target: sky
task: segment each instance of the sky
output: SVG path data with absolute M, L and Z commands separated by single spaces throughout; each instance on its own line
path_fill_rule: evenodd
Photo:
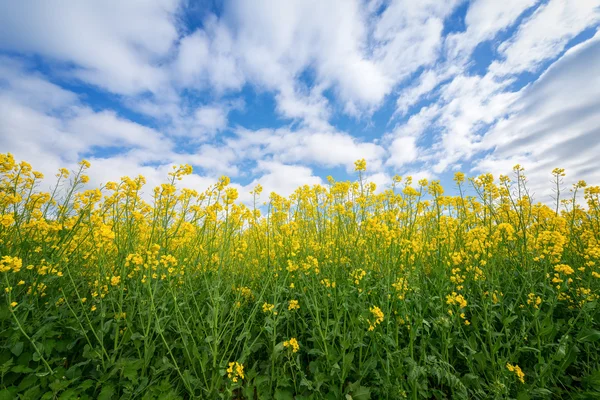
M 384 189 L 395 175 L 441 180 L 449 188 L 456 170 L 473 177 L 482 173 L 509 174 L 514 164 L 522 164 L 538 201 L 548 201 L 552 168 L 566 168 L 565 184 L 582 179 L 600 185 L 600 0 L 424 0 L 370 1 L 348 0 L 187 0 L 79 0 L 0 0 L 0 152 L 11 152 L 19 160 L 25 160 L 51 178 L 59 167 L 74 168 L 82 157 L 92 162 L 90 187 L 129 176 L 145 175 L 150 188 L 165 181 L 172 164 L 192 164 L 195 173 L 185 178 L 183 186 L 203 190 L 224 174 L 240 189 L 242 201 L 249 199 L 249 191 L 260 182 L 265 191 L 288 195 L 298 186 L 324 183 L 329 174 L 337 180 L 355 179 L 354 160 L 367 159 L 367 178 Z

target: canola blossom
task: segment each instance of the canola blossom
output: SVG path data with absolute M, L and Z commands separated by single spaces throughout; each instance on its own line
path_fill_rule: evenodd
M 143 175 L 89 188 L 89 161 L 80 161 L 77 170 L 60 169 L 49 192 L 41 190 L 43 175 L 7 153 L 0 156 L 0 328 L 0 394 L 7 398 L 165 398 L 174 399 L 363 398 L 594 398 L 600 389 L 600 188 L 579 180 L 569 192 L 560 186 L 566 171 L 556 168 L 551 174 L 558 189 L 551 205 L 533 202 L 523 168 L 516 165 L 513 177 L 485 174 L 472 178 L 456 172 L 453 187 L 443 188 L 439 182 L 394 176 L 392 187 L 382 190 L 364 179 L 366 160 L 356 161 L 356 182 L 339 182 L 329 177 L 327 185 L 303 186 L 287 197 L 254 188 L 252 206 L 238 202 L 238 193 L 226 176 L 204 191 L 178 187 L 178 182 L 193 171 L 189 165 L 175 166 L 162 186 L 148 188 Z

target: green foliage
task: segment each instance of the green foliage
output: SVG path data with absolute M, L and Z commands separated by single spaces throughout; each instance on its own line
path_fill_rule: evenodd
M 33 181 L 20 181 L 28 168 L 5 157 L 0 200 L 0 277 L 3 283 L 0 305 L 0 399 L 350 399 L 491 399 L 600 398 L 600 337 L 597 265 L 600 260 L 600 188 L 587 191 L 588 209 L 584 210 L 573 201 L 562 212 L 531 203 L 518 168 L 516 187 L 504 179 L 496 186 L 487 174 L 471 182 L 479 198 L 463 196 L 462 177 L 457 178 L 459 197 L 442 196 L 440 184 L 423 182 L 417 191 L 408 180 L 401 194 L 391 190 L 378 194 L 365 181 L 332 183 L 330 188 L 301 188 L 288 200 L 272 194 L 264 218 L 257 207 L 251 210 L 232 203 L 238 195 L 229 189 L 225 179 L 201 196 L 176 192 L 174 183 L 188 168 L 173 171 L 171 183 L 156 190 L 152 208 L 140 199 L 141 181 L 126 179 L 104 196 L 77 195 L 83 164 L 60 206 L 52 203 L 50 195 L 32 205 Z

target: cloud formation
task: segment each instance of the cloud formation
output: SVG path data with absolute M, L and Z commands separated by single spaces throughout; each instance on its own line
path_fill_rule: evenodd
M 600 141 L 598 57 L 600 0 L 414 1 L 401 0 L 255 1 L 227 0 L 214 9 L 176 0 L 80 2 L 52 1 L 0 2 L 0 147 L 23 159 L 37 161 L 46 173 L 87 156 L 99 167 L 92 184 L 127 175 L 146 174 L 152 185 L 161 181 L 172 163 L 191 163 L 197 170 L 188 183 L 202 186 L 227 173 L 242 190 L 261 182 L 265 189 L 288 193 L 297 185 L 321 183 L 328 174 L 348 177 L 357 158 L 367 158 L 371 178 L 384 186 L 395 173 L 445 179 L 454 171 L 506 173 L 517 161 L 529 169 L 532 183 L 542 194 L 549 170 L 560 165 L 578 179 L 600 180 L 600 163 L 595 156 Z

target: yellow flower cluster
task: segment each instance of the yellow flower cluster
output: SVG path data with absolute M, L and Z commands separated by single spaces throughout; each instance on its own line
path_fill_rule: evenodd
M 13 273 L 17 273 L 21 270 L 22 266 L 22 261 L 20 258 L 16 257 L 7 256 L 3 256 L 1 260 L 0 261 L 0 272 L 3 272 L 1 273 L 12 271 Z
M 266 313 L 274 312 L 275 305 L 274 304 L 270 304 L 266 302 L 262 305 L 262 310 L 265 314 Z
M 288 310 L 293 311 L 293 310 L 297 310 L 300 308 L 298 300 L 291 300 L 289 301 Z
M 321 285 L 325 286 L 327 288 L 335 288 L 336 286 L 336 282 L 334 281 L 330 281 L 329 279 L 325 278 L 320 281 Z
M 521 369 L 518 365 L 513 365 L 509 363 L 508 362 L 506 366 L 509 371 L 514 373 L 517 377 L 521 383 L 525 383 L 525 375 Z
M 528 296 L 527 303 L 528 305 L 532 305 L 535 309 L 539 309 L 539 306 L 542 302 L 542 300 L 540 296 L 536 296 L 536 294 L 534 293 L 529 293 Z
M 300 347 L 298 342 L 296 338 L 291 338 L 288 340 L 284 341 L 283 346 L 286 348 L 291 348 L 292 352 L 293 353 L 294 353 L 298 352 Z
M 452 292 L 451 294 L 446 296 L 446 303 L 449 305 L 457 305 L 460 307 L 458 308 L 463 308 L 467 307 L 467 302 L 463 295 Z
M 357 160 L 354 164 L 355 164 L 355 171 L 359 172 L 366 171 L 366 163 L 365 159 L 359 159 L 361 160 Z
M 366 271 L 362 269 L 357 269 L 351 272 L 351 277 L 356 285 L 359 285 L 361 281 L 366 275 Z
M 244 372 L 244 368 L 242 364 L 236 361 L 234 362 L 229 362 L 228 367 L 226 371 L 228 376 L 228 378 L 232 380 L 232 382 L 237 383 L 239 379 L 244 379 L 245 377 Z
M 381 324 L 384 320 L 384 315 L 380 308 L 376 306 L 372 306 L 369 310 L 375 319 L 373 321 L 369 320 L 369 326 L 368 331 L 373 331 L 377 325 Z

